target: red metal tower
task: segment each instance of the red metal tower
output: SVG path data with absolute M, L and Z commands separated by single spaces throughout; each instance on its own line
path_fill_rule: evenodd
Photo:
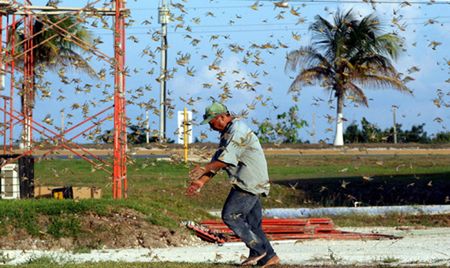
M 32 5 L 31 0 L 24 0 L 23 4 L 16 1 L 0 1 L 0 79 L 4 82 L 7 75 L 9 75 L 10 96 L 0 96 L 5 103 L 0 109 L 4 114 L 3 118 L 4 126 L 0 133 L 3 137 L 4 144 L 3 149 L 4 154 L 14 152 L 13 145 L 14 126 L 23 125 L 22 135 L 27 142 L 24 144 L 25 150 L 20 152 L 20 156 L 2 163 L 0 167 L 23 156 L 32 154 L 35 150 L 33 143 L 33 132 L 38 133 L 52 142 L 54 146 L 44 154 L 50 154 L 61 148 L 66 149 L 92 164 L 97 168 L 102 169 L 112 176 L 113 199 L 127 198 L 127 173 L 126 158 L 127 144 L 126 121 L 126 108 L 125 57 L 126 53 L 125 40 L 125 20 L 128 13 L 125 7 L 125 0 L 115 0 L 111 8 L 94 8 L 100 0 L 93 1 L 82 8 L 54 7 L 50 6 L 41 7 Z M 33 119 L 33 112 L 35 97 L 35 59 L 33 53 L 35 48 L 57 37 L 59 35 L 63 35 L 78 46 L 110 64 L 114 67 L 114 104 L 89 117 L 65 131 L 52 130 Z M 114 20 L 114 56 L 110 57 L 93 46 L 85 42 L 60 25 L 70 15 L 75 16 L 82 13 L 105 16 L 112 16 Z M 72 141 L 87 132 L 112 116 L 104 114 L 112 108 L 114 121 L 113 161 L 112 165 L 89 151 Z M 33 44 L 33 37 L 50 28 L 57 33 L 38 44 Z M 69 133 L 94 119 L 97 120 L 80 132 L 68 139 L 65 135 Z M 15 33 L 19 22 L 23 23 L 23 40 L 19 42 L 15 39 Z M 14 110 L 14 97 L 17 89 L 21 98 L 21 111 Z M 44 14 L 67 14 L 68 16 L 61 16 L 60 21 L 53 22 L 45 18 Z M 22 73 L 23 80 L 22 88 L 18 89 L 16 85 L 15 71 Z M 33 32 L 34 20 L 38 20 L 46 26 L 39 32 Z M 23 68 L 15 63 L 20 58 L 23 63 Z M 6 37 L 6 46 L 2 45 L 4 32 Z M 24 47 L 21 53 L 16 52 L 19 46 Z M 79 20 L 69 28 L 84 21 Z M 5 18 L 6 26 L 2 25 Z M 15 16 L 21 16 L 18 21 Z

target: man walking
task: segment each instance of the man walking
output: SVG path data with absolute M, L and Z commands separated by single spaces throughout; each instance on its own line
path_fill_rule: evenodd
M 222 220 L 246 245 L 250 250 L 249 257 L 242 263 L 243 267 L 257 264 L 265 267 L 278 264 L 280 261 L 262 229 L 262 209 L 260 196 L 267 196 L 270 188 L 266 160 L 260 143 L 257 137 L 245 123 L 231 115 L 225 105 L 214 101 L 205 111 L 201 124 L 208 123 L 213 130 L 220 132 L 220 141 L 218 149 L 209 163 L 202 167 L 198 166 L 189 172 L 191 183 L 187 190 L 187 195 L 194 195 L 221 169 L 225 169 L 231 181 L 232 188 L 225 202 L 222 212 Z

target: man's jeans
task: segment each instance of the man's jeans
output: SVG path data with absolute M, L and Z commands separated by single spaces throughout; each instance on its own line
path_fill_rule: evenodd
M 233 187 L 230 192 L 224 205 L 222 212 L 222 218 L 224 222 L 246 245 L 250 250 L 250 256 L 258 256 L 264 253 L 268 255 L 263 259 L 267 260 L 276 255 L 266 236 L 262 229 L 262 208 L 259 196 L 242 190 L 236 187 Z

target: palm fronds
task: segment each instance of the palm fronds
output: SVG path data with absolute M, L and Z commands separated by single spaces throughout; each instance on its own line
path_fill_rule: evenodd
M 300 71 L 289 88 L 289 92 L 298 91 L 301 85 L 309 85 L 321 80 L 325 80 L 329 90 L 342 91 L 344 94 L 336 93 L 335 96 L 344 95 L 346 91 L 353 91 L 362 102 L 368 105 L 361 86 L 371 86 L 379 88 L 392 87 L 404 92 L 411 92 L 398 77 L 399 75 L 391 61 L 398 57 L 402 41 L 398 36 L 392 33 L 383 33 L 383 26 L 374 14 L 369 15 L 358 20 L 352 10 L 342 12 L 338 10 L 331 22 L 320 16 L 315 16 L 315 21 L 309 28 L 312 33 L 312 45 L 300 48 L 289 53 L 286 58 L 285 71 Z M 330 84 L 335 85 L 329 88 Z

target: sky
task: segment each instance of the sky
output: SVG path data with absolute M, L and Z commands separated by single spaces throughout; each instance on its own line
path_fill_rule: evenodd
M 303 87 L 296 101 L 287 91 L 297 73 L 285 71 L 286 53 L 310 44 L 311 38 L 308 28 L 317 14 L 330 20 L 338 9 L 346 11 L 350 9 L 363 16 L 374 12 L 385 26 L 385 32 L 394 32 L 404 39 L 403 53 L 393 64 L 404 77 L 409 76 L 407 86 L 413 91 L 412 95 L 401 93 L 391 89 L 364 88 L 369 101 L 368 108 L 347 101 L 344 109 L 345 127 L 354 122 L 359 122 L 363 117 L 383 129 L 393 126 L 392 105 L 397 106 L 397 121 L 407 130 L 413 125 L 425 123 L 425 130 L 430 134 L 448 130 L 450 115 L 450 14 L 450 1 L 411 1 L 382 1 L 368 2 L 344 0 L 332 1 L 288 1 L 288 8 L 277 8 L 272 1 L 225 1 L 175 0 L 169 5 L 173 20 L 168 27 L 168 67 L 172 76 L 167 82 L 171 109 L 167 121 L 167 136 L 175 140 L 176 122 L 176 112 L 186 107 L 194 112 L 194 121 L 200 122 L 205 107 L 213 100 L 223 100 L 230 110 L 239 115 L 243 115 L 252 129 L 257 130 L 255 123 L 267 119 L 276 122 L 276 117 L 296 104 L 299 108 L 299 118 L 308 121 L 308 126 L 300 130 L 301 140 L 333 142 L 334 132 L 335 100 L 331 94 L 318 85 Z M 155 135 L 159 127 L 159 84 L 156 80 L 160 74 L 158 1 L 128 0 L 127 5 L 131 13 L 127 30 L 127 98 L 130 102 L 126 110 L 132 124 L 145 120 L 145 112 L 149 107 L 150 127 Z M 45 80 L 49 81 L 50 97 L 45 97 L 39 92 L 34 116 L 39 120 L 53 119 L 53 127 L 60 126 L 61 111 L 64 111 L 66 127 L 77 123 L 85 116 L 101 110 L 113 103 L 102 101 L 111 96 L 113 77 L 110 73 L 110 65 L 92 56 L 91 63 L 96 71 L 106 71 L 105 81 L 89 77 L 73 69 L 65 70 L 64 75 L 70 78 L 80 79 L 79 83 L 61 84 L 59 71 L 46 73 Z M 104 27 L 100 19 L 89 19 L 87 27 L 97 41 L 102 42 L 97 46 L 108 55 L 113 55 L 111 18 L 105 18 L 109 25 Z M 206 126 L 193 125 L 193 137 L 201 137 L 208 141 L 216 141 L 217 135 Z M 83 6 L 83 1 L 61 1 L 61 6 Z M 110 120 L 101 126 L 102 131 L 112 128 Z M 46 1 L 36 1 L 33 5 L 44 5 Z M 110 1 L 99 1 L 97 7 L 102 7 L 102 3 Z M 85 115 L 78 107 L 85 107 Z

